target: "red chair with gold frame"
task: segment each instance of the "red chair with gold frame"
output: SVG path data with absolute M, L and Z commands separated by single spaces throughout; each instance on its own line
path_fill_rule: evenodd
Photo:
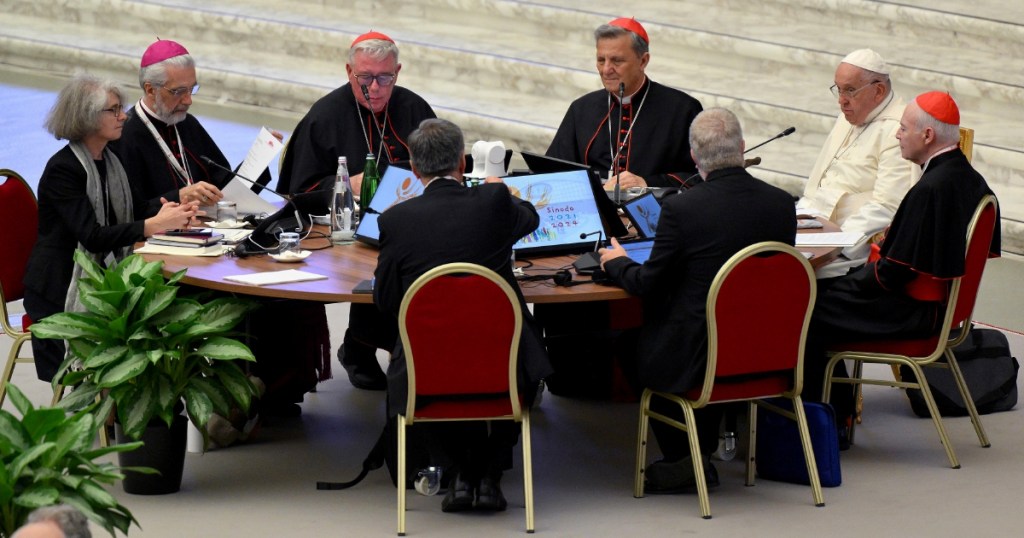
M 0 177 L 6 178 L 0 186 L 0 230 L 4 230 L 2 236 L 4 256 L 0 266 L 0 331 L 14 339 L 0 382 L 0 404 L 2 406 L 16 363 L 34 363 L 33 357 L 19 355 L 23 346 L 31 340 L 31 333 L 27 330 L 31 322 L 28 315 L 18 316 L 9 313 L 8 302 L 22 299 L 24 295 L 23 279 L 32 249 L 36 241 L 38 230 L 38 204 L 32 189 L 22 177 L 12 170 L 0 169 Z
M 807 330 L 816 294 L 816 283 L 813 271 L 805 257 L 791 246 L 776 242 L 762 242 L 743 249 L 728 260 L 712 282 L 707 301 L 708 343 L 707 367 L 703 385 L 680 395 L 646 389 L 641 398 L 634 494 L 637 498 L 644 496 L 644 472 L 649 419 L 654 419 L 687 432 L 693 463 L 702 518 L 710 519 L 711 513 L 697 430 L 688 426 L 695 423 L 694 410 L 713 404 L 741 401 L 748 401 L 750 434 L 746 484 L 753 485 L 756 436 L 756 409 L 758 405 L 796 421 L 806 461 L 815 506 L 825 506 L 800 391 L 803 383 L 803 357 Z M 679 404 L 685 418 L 683 423 L 650 410 L 651 399 L 657 397 Z M 792 400 L 794 412 L 784 410 L 761 400 L 777 396 Z
M 437 267 L 420 276 L 405 293 L 399 315 L 399 329 L 407 364 L 408 386 L 407 406 L 398 417 L 398 536 L 405 536 L 406 480 L 406 426 L 425 421 L 510 420 L 520 423 L 522 435 L 524 490 L 527 533 L 534 532 L 532 474 L 529 408 L 521 403 L 516 381 L 519 341 L 523 322 L 519 299 L 509 284 L 491 270 L 475 264 L 453 263 Z
M 967 408 L 980 443 L 984 447 L 989 447 L 990 443 L 982 425 L 975 405 L 952 350 L 964 340 L 970 328 L 978 290 L 988 256 L 998 214 L 996 197 L 989 195 L 981 199 L 966 232 L 965 273 L 961 278 L 954 279 L 950 287 L 941 331 L 929 338 L 900 340 L 883 340 L 845 344 L 834 347 L 841 350 L 832 355 L 826 368 L 823 399 L 829 401 L 832 383 L 856 384 L 859 392 L 863 384 L 920 389 L 952 468 L 959 469 L 960 464 L 952 446 L 931 392 L 921 367 L 949 368 Z M 863 379 L 863 363 L 877 363 L 908 367 L 914 373 L 915 381 L 876 379 Z M 851 360 L 854 364 L 852 377 L 846 378 L 833 376 L 834 367 L 841 360 Z

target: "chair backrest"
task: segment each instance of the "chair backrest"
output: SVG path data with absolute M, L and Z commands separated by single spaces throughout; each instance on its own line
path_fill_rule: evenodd
M 959 141 L 959 146 L 961 150 L 965 155 L 969 162 L 972 161 L 973 156 L 973 152 L 974 130 L 970 128 L 960 127 L 959 132 L 960 136 Z
M 712 284 L 707 301 L 708 341 L 708 360 L 705 381 L 697 407 L 707 402 L 774 395 L 791 390 L 798 395 L 802 384 L 802 363 L 807 329 L 816 294 L 816 284 L 812 268 L 803 255 L 790 246 L 779 242 L 762 242 L 743 249 L 728 260 L 718 273 Z M 715 391 L 716 384 L 736 390 Z M 774 381 L 758 384 L 758 379 Z M 770 394 L 756 394 L 763 389 Z
M 0 262 L 0 302 L 20 300 L 24 294 L 23 279 L 30 255 L 38 234 L 38 208 L 35 196 L 31 188 L 19 174 L 9 169 L 0 169 L 0 176 L 4 181 L 0 186 L 0 241 L 3 245 L 4 254 Z
M 409 390 L 406 418 L 414 417 L 418 397 L 427 397 L 431 400 L 447 396 L 464 401 L 477 397 L 501 399 L 511 403 L 511 414 L 518 419 L 520 412 L 517 388 L 517 357 L 522 324 L 520 302 L 509 284 L 494 272 L 482 266 L 465 263 L 454 263 L 440 266 L 420 276 L 405 293 L 399 315 L 399 326 L 407 367 Z
M 990 251 L 991 243 L 997 221 L 997 199 L 991 195 L 987 195 L 980 201 L 967 230 L 964 275 L 954 285 L 957 289 L 950 327 L 955 328 L 970 323 L 976 301 L 979 286 Z

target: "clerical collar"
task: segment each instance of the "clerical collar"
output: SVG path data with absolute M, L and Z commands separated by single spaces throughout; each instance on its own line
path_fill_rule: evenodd
M 958 148 L 959 146 L 958 144 L 954 144 L 943 148 L 937 151 L 929 157 L 922 167 L 922 173 L 927 170 L 928 166 L 932 161 L 934 159 L 940 155 L 950 152 Z
M 435 182 L 439 180 L 445 179 L 454 181 L 457 183 L 461 183 L 457 179 L 452 176 L 448 175 L 449 176 L 437 176 L 433 178 L 424 186 L 424 190 L 429 187 Z
M 648 80 L 645 74 L 644 81 L 638 89 L 634 92 L 632 94 L 623 96 L 621 103 L 623 105 L 627 105 L 631 104 L 633 97 L 643 90 L 648 83 Z M 614 96 L 617 101 L 618 99 L 618 94 L 614 92 L 610 92 Z

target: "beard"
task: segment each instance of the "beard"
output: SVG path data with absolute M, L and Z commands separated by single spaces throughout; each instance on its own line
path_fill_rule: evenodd
M 157 115 L 159 119 L 169 125 L 174 125 L 182 121 L 187 117 L 188 106 L 179 107 L 179 110 L 172 109 L 166 106 L 161 93 L 157 92 L 156 94 L 153 112 Z

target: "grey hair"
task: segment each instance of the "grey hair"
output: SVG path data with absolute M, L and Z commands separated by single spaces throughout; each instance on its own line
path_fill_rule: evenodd
M 887 74 L 880 73 L 859 67 L 860 66 L 854 66 L 860 69 L 862 75 L 860 80 L 865 84 L 877 82 L 883 84 L 886 90 L 886 96 L 892 91 L 892 86 L 890 76 Z
M 141 89 L 145 90 L 145 85 L 147 82 L 154 86 L 164 86 L 168 80 L 167 67 L 186 68 L 194 68 L 195 64 L 194 60 L 190 54 L 185 54 L 166 59 L 166 60 L 141 68 L 139 74 L 139 84 Z
M 728 110 L 723 108 L 710 108 L 699 113 L 692 122 L 689 131 L 689 144 L 701 171 L 706 174 L 721 169 L 733 167 L 740 167 L 744 165 L 743 150 L 743 137 L 740 124 L 736 116 Z
M 56 138 L 71 141 L 81 141 L 88 135 L 98 130 L 101 110 L 106 106 L 108 94 L 114 94 L 124 104 L 123 94 L 115 82 L 84 74 L 74 77 L 59 93 L 57 99 L 47 116 L 43 127 Z
M 450 121 L 436 118 L 423 120 L 415 131 L 409 135 L 408 144 L 412 163 L 421 177 L 428 178 L 447 175 L 458 169 L 462 161 L 465 148 L 463 133 L 459 127 Z
M 624 28 L 607 24 L 603 24 L 594 31 L 595 42 L 605 39 L 612 39 L 624 35 L 629 35 L 631 38 L 631 46 L 635 53 L 640 57 L 649 52 L 649 44 L 642 39 L 638 34 Z
M 52 522 L 60 528 L 65 538 L 91 538 L 91 532 L 88 525 L 88 519 L 81 511 L 67 504 L 58 504 L 39 508 L 32 511 L 27 518 L 26 523 Z
M 930 127 L 936 135 L 936 144 L 943 146 L 959 143 L 960 137 L 959 125 L 945 123 L 935 118 L 921 108 L 915 101 L 916 111 L 916 125 L 919 130 L 923 130 Z
M 399 60 L 399 51 L 397 45 L 391 41 L 380 39 L 368 39 L 358 43 L 350 48 L 348 52 L 348 64 L 352 66 L 356 52 L 361 52 L 365 54 L 376 61 L 381 61 L 391 54 L 397 64 Z

